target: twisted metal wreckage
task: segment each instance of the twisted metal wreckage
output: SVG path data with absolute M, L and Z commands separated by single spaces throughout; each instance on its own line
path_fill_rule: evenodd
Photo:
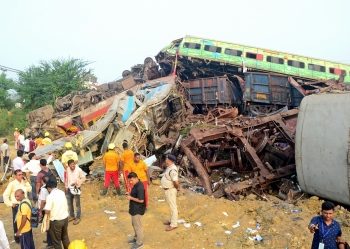
M 108 143 L 113 142 L 117 145 L 117 149 L 121 151 L 122 141 L 127 140 L 133 149 L 140 152 L 147 157 L 158 152 L 171 151 L 178 155 L 181 171 L 187 182 L 192 178 L 191 185 L 202 185 L 205 193 L 217 197 L 225 196 L 231 199 L 237 199 L 238 195 L 248 190 L 257 190 L 266 188 L 269 184 L 295 173 L 294 154 L 294 136 L 297 113 L 296 109 L 273 115 L 253 118 L 238 116 L 238 109 L 234 107 L 224 108 L 217 107 L 212 109 L 205 115 L 194 115 L 192 106 L 185 97 L 183 85 L 174 75 L 149 81 L 143 84 L 133 84 L 127 89 L 113 97 L 113 101 L 104 115 L 92 126 L 73 135 L 61 137 L 49 145 L 36 149 L 35 153 L 40 156 L 51 154 L 58 154 L 63 150 L 65 142 L 71 141 L 79 153 L 79 165 L 83 167 L 91 165 L 93 161 L 106 151 Z M 152 177 L 157 177 L 160 172 L 160 167 L 150 167 Z M 99 169 L 93 166 L 92 172 Z

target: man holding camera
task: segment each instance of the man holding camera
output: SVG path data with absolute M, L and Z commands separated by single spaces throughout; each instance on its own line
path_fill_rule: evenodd
M 14 171 L 14 180 L 9 183 L 5 190 L 3 194 L 3 197 L 5 205 L 12 208 L 13 220 L 13 224 L 14 234 L 18 233 L 17 232 L 17 226 L 15 222 L 15 219 L 18 211 L 19 201 L 17 201 L 15 197 L 15 193 L 18 189 L 22 189 L 24 193 L 25 198 L 27 198 L 28 194 L 28 193 L 32 191 L 32 187 L 28 181 L 25 177 L 23 173 L 20 169 L 18 169 Z M 15 240 L 18 244 L 20 242 L 19 238 L 15 236 Z

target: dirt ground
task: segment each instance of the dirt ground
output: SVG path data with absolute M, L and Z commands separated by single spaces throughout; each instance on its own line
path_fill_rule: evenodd
M 177 229 L 170 232 L 165 232 L 163 222 L 169 218 L 169 210 L 164 197 L 164 193 L 157 180 L 150 188 L 150 200 L 149 207 L 143 218 L 145 249 L 181 249 L 242 248 L 279 248 L 283 249 L 290 248 L 310 248 L 312 236 L 307 230 L 307 226 L 311 218 L 319 212 L 322 201 L 315 197 L 301 200 L 295 205 L 283 201 L 273 196 L 267 196 L 268 201 L 257 200 L 255 195 L 250 195 L 243 200 L 235 202 L 224 199 L 217 199 L 196 193 L 189 190 L 182 190 L 179 194 L 178 199 L 179 219 L 183 219 L 191 225 L 188 229 L 181 223 Z M 110 190 L 107 196 L 101 197 L 98 192 L 102 186 L 102 182 L 90 182 L 83 185 L 81 198 L 82 208 L 82 222 L 77 225 L 69 224 L 69 236 L 71 241 L 77 239 L 84 239 L 89 249 L 95 248 L 100 249 L 126 249 L 131 247 L 127 244 L 128 237 L 133 235 L 130 217 L 128 213 L 128 202 L 124 196 L 114 196 Z M 342 223 L 343 236 L 346 240 L 350 240 L 350 212 L 338 206 L 336 212 L 336 219 Z M 0 218 L 4 223 L 9 241 L 13 241 L 13 234 L 11 216 L 11 209 L 0 203 Z M 44 249 L 46 245 L 42 242 L 45 236 L 40 233 L 40 229 L 34 228 L 34 238 L 37 249 Z M 247 228 L 256 229 L 257 223 L 261 226 L 257 233 L 264 239 L 260 242 L 251 240 L 256 234 L 248 234 Z M 0 185 L 0 194 L 2 194 L 7 184 Z M 18 245 L 12 242 L 11 249 L 20 249 Z M 239 222 L 240 226 L 236 228 L 231 227 Z M 104 211 L 113 211 L 115 214 L 108 214 Z M 202 226 L 195 225 L 196 222 L 200 222 Z
M 307 226 L 310 219 L 318 212 L 321 202 L 316 196 L 305 200 L 300 201 L 295 205 L 289 204 L 280 200 L 273 196 L 268 196 L 269 201 L 256 200 L 254 195 L 248 196 L 245 200 L 234 202 L 223 199 L 216 199 L 186 190 L 181 191 L 178 198 L 179 219 L 183 219 L 191 225 L 188 229 L 181 223 L 178 229 L 165 233 L 163 223 L 169 216 L 169 211 L 167 205 L 164 201 L 164 194 L 159 185 L 152 185 L 150 189 L 150 206 L 143 218 L 143 222 L 145 238 L 145 249 L 177 249 L 242 248 L 309 248 L 313 236 L 308 233 Z M 85 239 L 89 249 L 94 248 L 114 249 L 119 248 L 129 248 L 127 240 L 133 233 L 128 208 L 128 202 L 124 197 L 114 196 L 110 193 L 104 197 L 99 196 L 100 183 L 86 183 L 82 190 L 82 222 L 75 226 L 70 223 L 69 228 L 69 235 L 71 240 L 78 239 Z M 9 241 L 13 240 L 11 217 L 11 209 L 0 203 L 0 220 L 4 221 Z M 350 238 L 349 219 L 350 213 L 342 208 L 337 208 L 337 219 L 342 222 L 345 240 Z M 254 236 L 246 232 L 247 228 L 256 229 L 257 222 L 261 224 L 258 234 L 264 239 L 260 242 L 253 241 L 248 238 Z M 35 242 L 38 249 L 46 248 L 42 242 L 44 237 L 38 229 L 34 229 Z M 13 242 L 10 247 L 14 249 L 20 248 Z M 231 227 L 239 221 L 240 226 L 236 228 Z M 106 214 L 106 210 L 115 212 L 115 214 Z M 196 226 L 194 222 L 200 222 L 203 226 Z M 1 193 L 5 187 L 3 184 L 0 188 Z

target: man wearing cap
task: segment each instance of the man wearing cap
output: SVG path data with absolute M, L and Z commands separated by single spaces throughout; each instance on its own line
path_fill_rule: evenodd
M 57 181 L 50 180 L 46 183 L 46 187 L 49 193 L 46 199 L 46 203 L 44 208 L 45 212 L 48 217 L 47 222 L 50 223 L 45 226 L 49 228 L 49 234 L 53 245 L 55 249 L 61 249 L 63 244 L 63 249 L 68 249 L 69 244 L 70 242 L 68 234 L 68 209 L 67 200 L 64 192 L 57 188 Z
M 164 222 L 164 225 L 167 225 L 165 231 L 169 231 L 173 230 L 177 228 L 177 225 L 178 213 L 176 200 L 177 192 L 178 191 L 180 186 L 178 180 L 178 170 L 175 164 L 176 158 L 174 155 L 169 154 L 166 157 L 165 165 L 166 163 L 166 169 L 163 176 L 161 180 L 161 185 L 162 187 L 165 191 L 165 197 L 168 204 L 170 208 L 171 213 L 171 217 L 170 221 L 168 221 Z
M 76 164 L 78 161 L 78 156 L 76 152 L 72 150 L 73 146 L 71 142 L 66 142 L 65 144 L 65 148 L 66 150 L 62 155 L 61 161 L 65 169 L 68 167 L 68 161 L 72 159 L 73 160 L 74 160 Z
M 42 140 L 41 144 L 42 142 L 42 146 L 43 144 L 44 146 L 52 143 L 52 140 L 51 140 L 49 132 L 45 132 L 44 136 L 46 137 Z
M 115 190 L 114 194 L 120 194 L 119 173 L 119 169 L 120 157 L 116 151 L 115 150 L 115 144 L 111 142 L 108 146 L 108 151 L 104 154 L 103 158 L 103 162 L 105 169 L 104 189 L 101 191 L 101 195 L 106 195 L 110 184 L 111 179 L 112 179 L 116 190 Z

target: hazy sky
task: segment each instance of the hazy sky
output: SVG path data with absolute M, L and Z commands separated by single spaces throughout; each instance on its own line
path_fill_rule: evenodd
M 1 13 L 0 18 L 0 64 L 22 70 L 33 64 L 37 64 L 41 60 L 72 57 L 79 58 L 93 62 L 90 67 L 93 68 L 99 82 L 111 81 L 119 77 L 124 69 L 128 69 L 135 64 L 142 63 L 145 57 L 156 55 L 161 49 L 173 40 L 182 37 L 187 34 L 278 50 L 342 62 L 350 63 L 350 1 L 346 0 L 308 0 L 247 0 L 243 1 L 231 0 L 224 1 L 220 0 L 211 1 L 207 0 L 156 0 L 152 1 L 130 0 L 0 0 Z

